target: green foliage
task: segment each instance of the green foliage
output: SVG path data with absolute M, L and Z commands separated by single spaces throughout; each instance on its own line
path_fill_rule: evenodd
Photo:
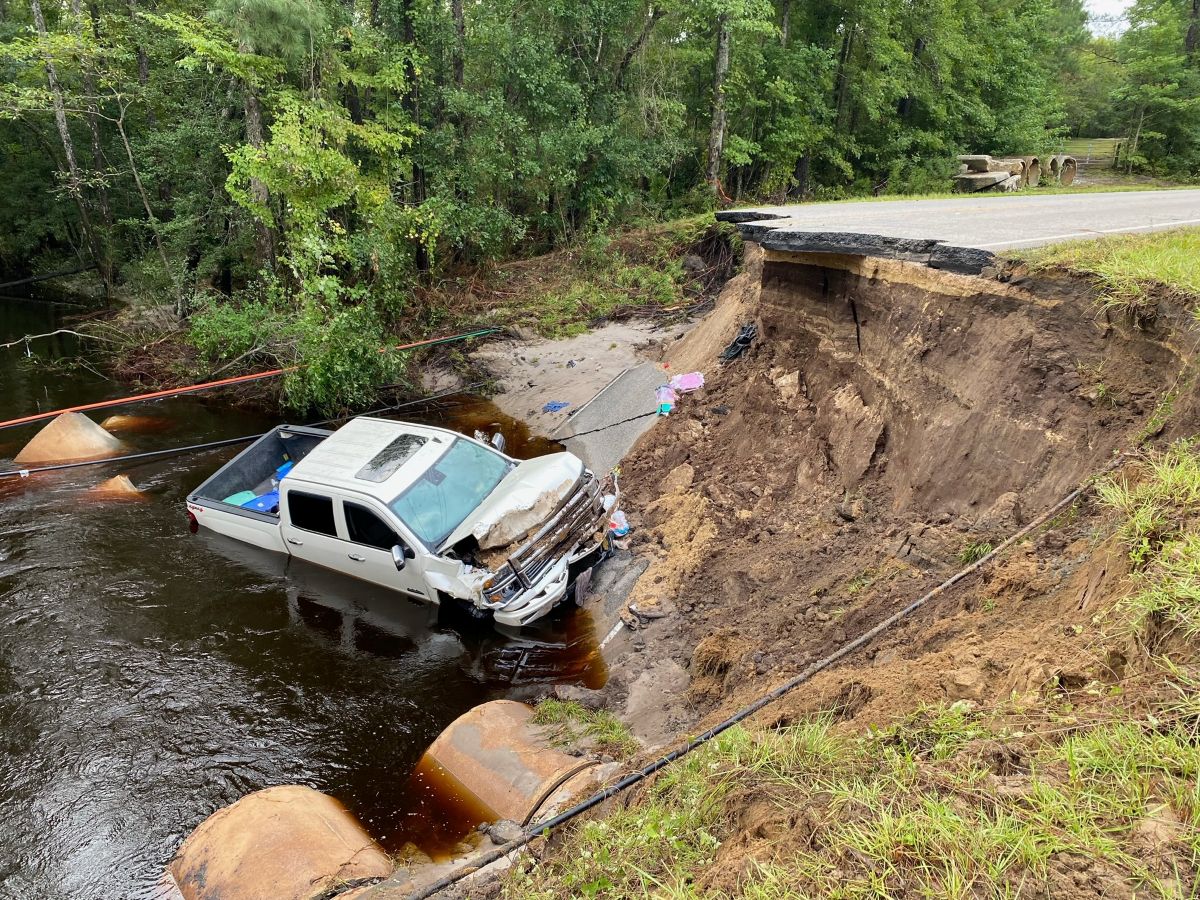
M 284 288 L 277 283 L 265 291 L 243 295 L 238 304 L 207 298 L 192 318 L 189 339 L 213 365 L 231 358 L 245 364 L 297 367 L 284 378 L 284 399 L 287 406 L 302 411 L 317 409 L 328 412 L 359 408 L 372 402 L 379 385 L 398 382 L 406 372 L 407 354 L 380 351 L 390 342 L 380 315 L 369 305 L 324 304 L 310 297 L 298 316 L 292 309 Z
M 718 189 L 737 199 L 834 198 L 944 189 L 958 151 L 1041 152 L 1058 143 L 1071 121 L 1105 122 L 1130 134 L 1131 162 L 1158 171 L 1197 171 L 1196 67 L 1183 50 L 1184 1 L 1137 0 L 1127 36 L 1104 43 L 1087 37 L 1080 0 L 933 0 L 884 4 L 847 0 L 709 0 L 699 3 L 610 0 L 532 5 L 511 0 L 461 5 L 428 2 L 303 0 L 97 0 L 83 8 L 44 2 L 46 31 L 34 27 L 31 4 L 8 4 L 0 29 L 0 176 L 20 189 L 0 192 L 0 260 L 6 271 L 65 268 L 68 260 L 96 255 L 114 292 L 147 304 L 203 298 L 208 317 L 192 326 L 215 366 L 238 359 L 240 343 L 218 348 L 212 306 L 225 302 L 242 317 L 269 291 L 295 362 L 327 358 L 320 332 L 426 333 L 445 313 L 412 314 L 414 289 L 495 259 L 569 248 L 583 268 L 583 278 L 520 298 L 528 320 L 550 334 L 571 333 L 627 307 L 677 304 L 687 282 L 673 257 L 647 261 L 596 237 L 630 224 L 710 211 L 717 199 L 706 178 L 718 20 L 731 31 L 731 59 L 723 91 L 727 123 Z M 294 402 L 347 403 L 379 361 L 359 354 L 359 367 L 289 380 Z M 56 105 L 66 120 L 65 140 L 57 128 Z

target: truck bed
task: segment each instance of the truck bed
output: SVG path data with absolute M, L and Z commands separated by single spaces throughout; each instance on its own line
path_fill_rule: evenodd
M 300 426 L 281 425 L 264 435 L 236 456 L 201 485 L 188 497 L 188 501 L 209 506 L 220 504 L 224 511 L 278 519 L 277 505 L 272 509 L 269 504 L 270 494 L 276 487 L 277 472 L 289 463 L 296 464 L 333 432 L 327 430 Z M 251 499 L 248 494 L 263 501 L 256 507 L 248 508 L 243 505 Z

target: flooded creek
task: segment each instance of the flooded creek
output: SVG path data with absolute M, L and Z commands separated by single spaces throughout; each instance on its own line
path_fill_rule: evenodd
M 0 897 L 145 898 L 181 839 L 207 815 L 253 790 L 288 782 L 309 785 L 341 799 L 390 852 L 426 835 L 441 848 L 464 815 L 453 809 L 445 816 L 404 789 L 422 752 L 449 721 L 476 704 L 557 680 L 596 687 L 606 678 L 586 613 L 569 611 L 515 637 L 439 620 L 438 612 L 355 581 L 206 533 L 189 534 L 183 505 L 186 494 L 238 451 L 226 449 L 0 481 L 0 822 Z M 189 398 L 116 408 L 102 413 L 153 417 L 120 434 L 134 452 L 266 431 L 278 420 Z M 131 393 L 124 386 L 78 370 L 67 374 L 28 363 L 20 346 L 0 351 L 0 419 Z M 513 455 L 530 456 L 557 448 L 529 436 L 484 403 L 447 403 L 413 418 L 470 432 L 500 420 Z M 0 343 L 56 327 L 50 306 L 0 298 Z M 147 493 L 139 500 L 118 503 L 85 496 L 86 490 L 120 471 Z M 36 431 L 34 426 L 0 431 L 0 471 Z M 72 356 L 79 348 L 69 339 L 33 343 L 38 356 Z

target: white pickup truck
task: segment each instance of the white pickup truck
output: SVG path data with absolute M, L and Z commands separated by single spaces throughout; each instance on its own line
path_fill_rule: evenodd
M 486 443 L 440 428 L 365 417 L 354 419 L 335 432 L 302 426 L 279 426 L 256 441 L 196 489 L 186 500 L 191 523 L 256 546 L 287 554 L 430 603 L 456 602 L 478 618 L 492 616 L 497 624 L 520 627 L 540 619 L 569 594 L 567 590 L 609 552 L 608 523 L 618 501 L 614 482 L 601 483 L 573 454 L 561 452 L 525 461 L 512 459 Z

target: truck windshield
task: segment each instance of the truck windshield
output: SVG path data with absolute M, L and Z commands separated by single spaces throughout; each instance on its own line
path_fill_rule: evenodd
M 448 451 L 407 489 L 391 503 L 390 507 L 427 546 L 434 547 L 441 543 L 491 492 L 510 470 L 512 464 L 498 453 L 466 440 L 457 439 Z

